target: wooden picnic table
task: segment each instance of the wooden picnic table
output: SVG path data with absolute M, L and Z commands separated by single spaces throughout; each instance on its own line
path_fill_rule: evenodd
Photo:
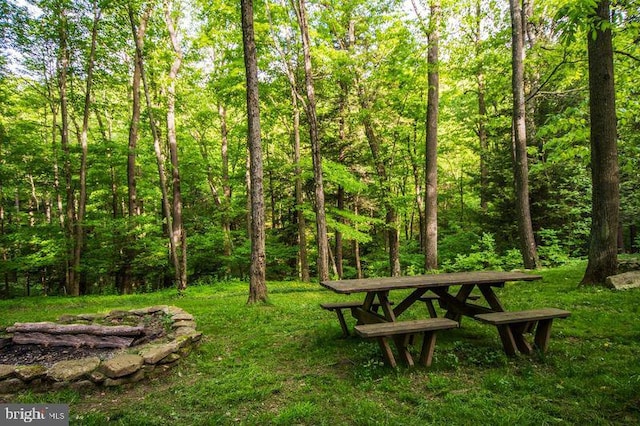
M 335 311 L 338 315 L 344 334 L 348 333 L 341 309 L 350 309 L 352 314 L 357 320 L 356 333 L 363 337 L 377 338 L 386 362 L 394 367 L 396 363 L 386 338 L 393 338 L 398 353 L 409 366 L 414 365 L 407 346 L 412 342 L 412 335 L 418 330 L 424 333 L 423 346 L 419 363 L 429 367 L 432 358 L 436 331 L 457 327 L 463 316 L 475 317 L 476 315 L 501 313 L 505 310 L 493 288 L 503 287 L 506 282 L 540 280 L 542 276 L 518 272 L 482 271 L 478 272 L 448 273 L 412 276 L 322 281 L 320 285 L 340 294 L 365 293 L 364 302 L 327 303 L 321 306 L 326 309 Z M 427 299 L 423 296 L 429 291 L 435 294 L 441 307 L 446 310 L 445 318 L 434 318 L 418 321 L 398 321 L 398 317 L 416 302 Z M 500 325 L 499 330 L 507 355 L 515 354 L 516 347 L 527 354 L 532 350 L 522 336 L 526 328 L 534 325 L 525 317 L 516 324 Z M 537 338 L 537 343 L 545 349 L 549 336 L 551 319 L 547 319 Z M 400 301 L 394 304 L 389 297 L 389 293 L 396 290 L 413 290 Z M 480 297 L 470 294 L 477 287 L 486 302 L 485 306 L 473 302 Z M 460 286 L 455 293 L 450 287 Z M 486 321 L 495 321 L 490 316 Z
M 446 318 L 453 319 L 459 322 L 462 316 L 468 316 L 473 317 L 478 314 L 501 312 L 505 310 L 494 290 L 495 287 L 502 287 L 506 282 L 515 281 L 532 281 L 541 279 L 542 276 L 519 272 L 483 271 L 477 272 L 445 273 L 413 276 L 392 277 L 323 281 L 319 284 L 339 294 L 365 293 L 365 298 L 361 306 L 353 309 L 352 312 L 360 324 L 396 321 L 398 316 L 419 300 L 428 291 L 435 293 L 439 298 L 440 305 L 447 311 Z M 389 291 L 413 289 L 411 293 L 393 307 L 389 297 Z M 487 307 L 470 302 L 469 297 L 476 286 L 489 306 Z M 461 286 L 455 295 L 449 291 L 451 286 Z M 381 307 L 382 312 L 378 313 L 374 307 Z

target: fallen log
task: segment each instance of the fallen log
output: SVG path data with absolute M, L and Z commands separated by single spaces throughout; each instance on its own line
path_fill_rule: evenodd
M 12 326 L 7 328 L 7 333 L 38 333 L 61 334 L 67 335 L 82 334 L 101 336 L 139 336 L 145 334 L 145 328 L 142 326 L 108 326 L 96 325 L 74 324 L 59 324 L 51 322 L 37 322 L 35 323 L 16 323 Z
M 85 334 L 52 334 L 36 332 L 32 332 L 26 333 L 18 332 L 13 334 L 12 340 L 14 344 L 32 344 L 41 345 L 45 347 L 54 346 L 65 346 L 79 348 L 79 347 L 100 348 L 125 348 L 130 346 L 134 340 L 134 337 L 111 336 L 100 336 Z

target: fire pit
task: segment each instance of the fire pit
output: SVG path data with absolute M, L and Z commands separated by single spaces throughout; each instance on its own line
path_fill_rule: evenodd
M 197 330 L 193 316 L 181 309 L 173 306 L 155 306 L 131 311 L 113 311 L 105 315 L 88 314 L 61 317 L 58 322 L 18 323 L 6 328 L 5 333 L 0 333 L 0 394 L 14 393 L 24 389 L 43 391 L 68 387 L 80 390 L 102 386 L 115 386 L 138 382 L 156 371 L 165 371 L 189 353 L 202 336 Z

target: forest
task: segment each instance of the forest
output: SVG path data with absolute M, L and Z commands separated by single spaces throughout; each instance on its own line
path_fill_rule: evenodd
M 309 280 L 488 269 L 538 268 L 589 257 L 596 198 L 592 170 L 600 165 L 620 182 L 614 252 L 635 253 L 640 246 L 637 230 L 640 219 L 640 2 L 631 0 L 598 1 L 388 0 L 270 0 L 237 2 L 228 0 L 0 0 L 0 272 L 3 297 L 50 294 L 125 294 L 225 280 L 249 280 L 257 213 L 264 218 L 264 274 L 268 280 Z M 590 53 L 602 34 L 609 34 L 615 81 L 615 107 L 590 95 Z M 593 108 L 605 105 L 615 114 L 613 140 L 617 157 L 593 156 Z M 248 107 L 247 2 L 252 6 L 259 117 Z M 521 218 L 525 202 L 534 257 L 527 259 Z M 514 71 L 523 77 L 516 97 Z M 260 187 L 264 203 L 256 207 Z M 256 155 L 253 134 L 261 143 Z

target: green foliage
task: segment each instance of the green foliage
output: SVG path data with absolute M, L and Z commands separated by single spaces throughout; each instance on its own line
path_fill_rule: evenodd
M 519 251 L 515 249 L 509 249 L 503 254 L 498 253 L 494 237 L 490 234 L 484 232 L 477 242 L 471 244 L 471 249 L 469 254 L 457 254 L 453 260 L 443 262 L 442 269 L 446 271 L 468 271 L 489 269 L 494 270 L 509 270 L 521 267 L 522 261 L 521 256 Z
M 558 232 L 554 230 L 542 229 L 536 233 L 540 241 L 538 248 L 538 255 L 543 266 L 551 267 L 565 264 L 569 262 L 570 258 L 569 254 L 566 249 L 566 245 L 563 245 Z
M 338 232 L 343 237 L 345 277 L 356 277 L 354 243 L 359 242 L 365 275 L 389 275 L 388 231 L 391 226 L 400 232 L 400 259 L 404 275 L 424 272 L 418 234 L 424 193 L 425 117 L 427 86 L 423 9 L 420 18 L 392 1 L 329 1 L 308 6 L 329 232 L 332 245 Z M 0 7 L 0 202 L 3 212 L 0 237 L 0 272 L 10 283 L 12 295 L 32 283 L 32 293 L 62 291 L 72 241 L 69 229 L 62 224 L 68 203 L 78 203 L 80 152 L 77 142 L 82 119 L 92 3 L 39 2 L 40 14 L 6 1 Z M 439 159 L 438 172 L 439 258 L 445 269 L 518 268 L 511 143 L 510 58 L 510 24 L 503 3 L 463 0 L 443 3 L 440 75 Z M 144 214 L 137 216 L 128 211 L 127 159 L 131 114 L 133 55 L 130 22 L 121 8 L 102 2 L 88 139 L 88 198 L 81 268 L 86 293 L 118 293 L 125 277 L 135 282 L 137 292 L 171 286 L 172 272 L 149 118 L 152 111 L 164 144 L 166 136 L 166 80 L 173 57 L 160 8 L 153 8 L 144 43 L 144 60 L 153 111 L 143 104 L 136 155 L 137 197 Z M 246 279 L 251 256 L 247 227 L 245 75 L 238 3 L 226 0 L 208 2 L 199 0 L 181 5 L 185 17 L 179 29 L 185 55 L 177 86 L 177 125 L 184 221 L 187 232 L 190 281 Z M 532 218 L 543 264 L 555 265 L 586 254 L 590 225 L 590 190 L 586 42 L 595 0 L 536 3 L 531 20 L 536 38 L 527 53 L 528 103 L 532 108 L 529 151 Z M 261 127 L 264 149 L 268 273 L 271 278 L 290 279 L 298 275 L 297 211 L 302 211 L 307 221 L 307 247 L 312 273 L 315 267 L 314 182 L 304 104 L 296 97 L 299 113 L 303 202 L 295 205 L 296 166 L 293 159 L 293 112 L 289 70 L 299 96 L 305 89 L 298 27 L 290 4 L 270 1 L 254 5 L 260 74 Z M 617 92 L 622 224 L 626 246 L 632 246 L 632 229 L 639 227 L 640 95 L 636 81 L 639 31 L 636 0 L 612 4 Z M 68 15 L 70 154 L 65 156 L 60 145 L 60 105 L 58 81 L 60 6 L 71 9 Z M 382 177 L 369 142 L 378 141 L 377 161 L 386 169 Z M 66 166 L 75 201 L 66 198 Z M 479 126 L 486 130 L 487 147 L 480 148 Z M 145 6 L 134 2 L 134 19 L 138 21 Z M 385 223 L 391 207 L 398 214 L 396 223 Z M 486 115 L 479 115 L 480 91 L 484 96 Z M 480 161 L 487 171 L 486 182 L 481 177 Z

